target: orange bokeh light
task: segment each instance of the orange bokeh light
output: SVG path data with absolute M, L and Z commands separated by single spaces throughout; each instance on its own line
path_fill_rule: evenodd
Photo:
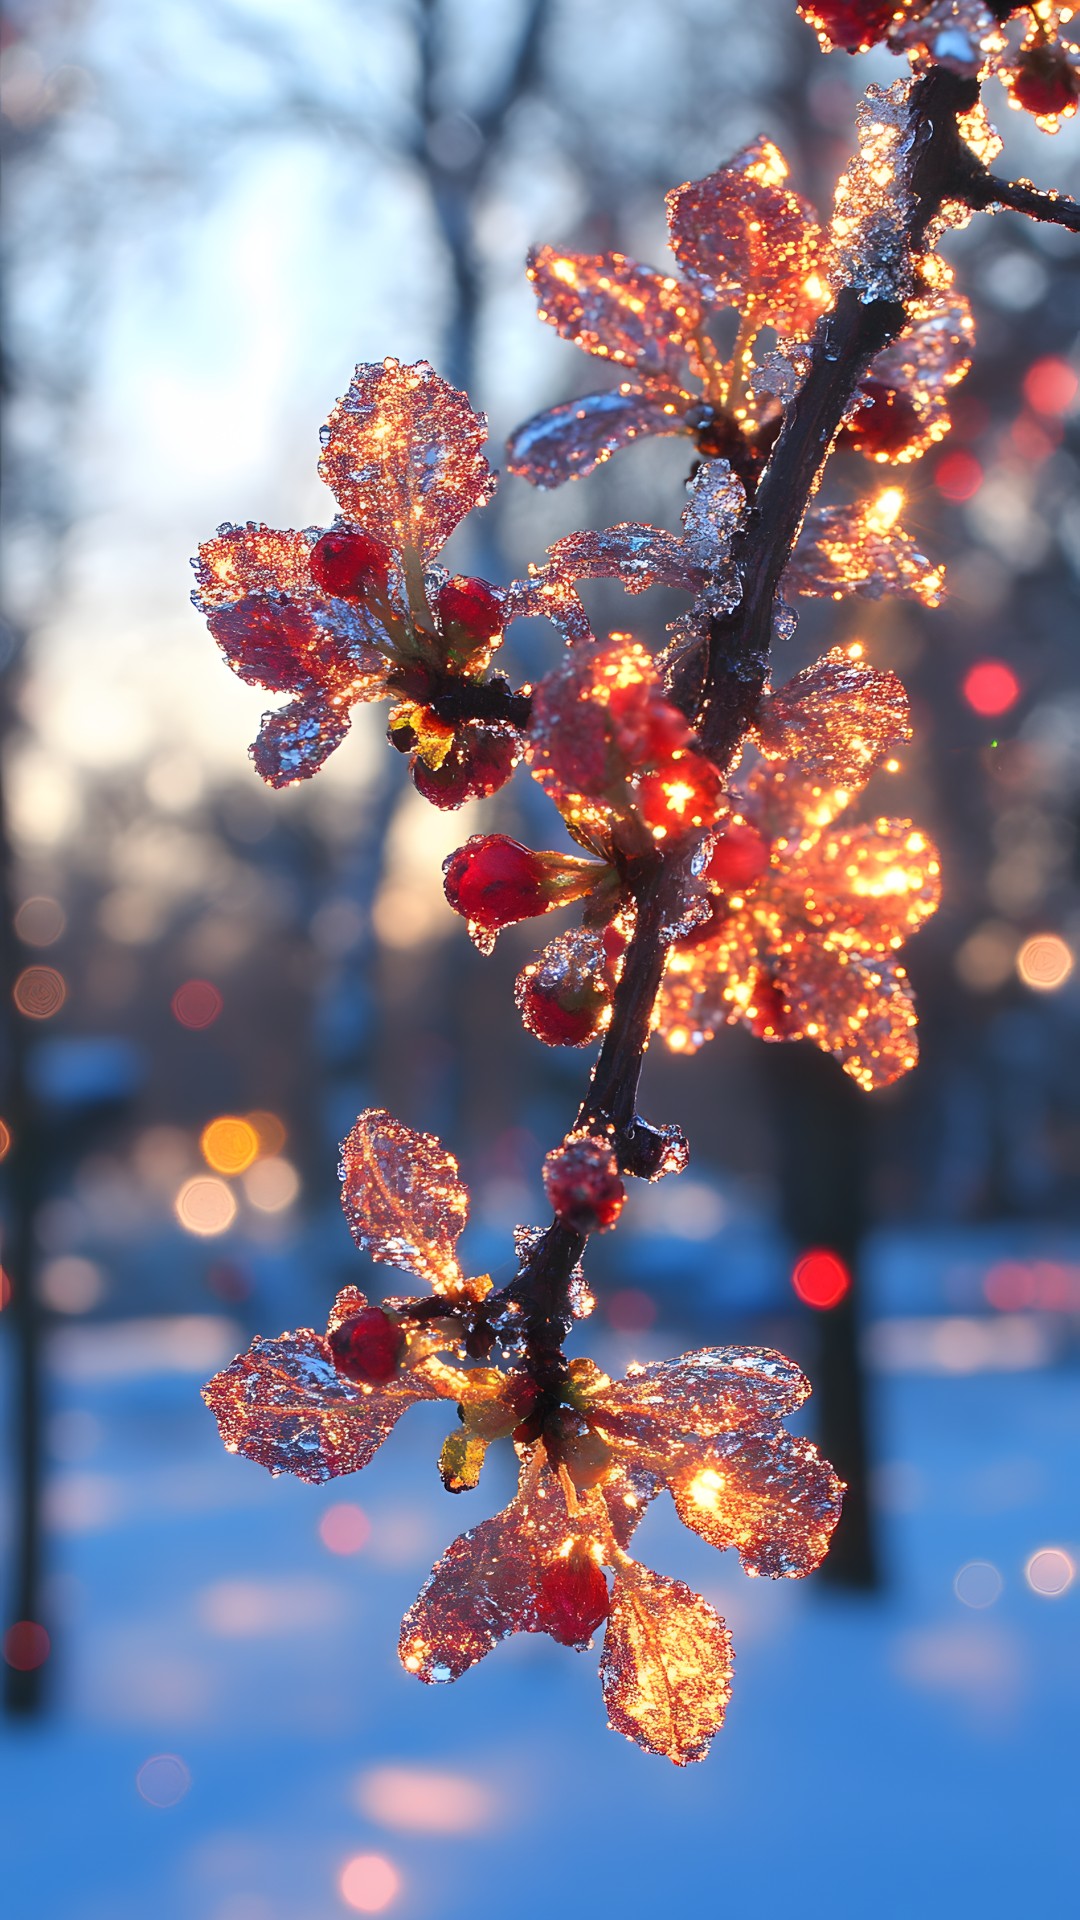
M 207 1164 L 217 1172 L 228 1174 L 239 1174 L 252 1165 L 260 1151 L 260 1136 L 249 1121 L 233 1115 L 222 1115 L 214 1119 L 204 1128 L 200 1140 L 200 1147 Z
M 28 1018 L 43 1020 L 53 1017 L 63 1006 L 67 997 L 67 987 L 63 976 L 56 969 L 42 966 L 31 966 L 22 971 L 15 982 L 13 996 L 17 1009 Z
M 1071 406 L 1080 388 L 1080 380 L 1075 369 L 1062 359 L 1051 356 L 1036 361 L 1029 369 L 1023 381 L 1023 395 L 1028 404 L 1036 413 L 1052 417 L 1066 412 Z
M 1071 949 L 1061 937 L 1052 933 L 1033 935 L 1021 947 L 1016 963 L 1018 975 L 1024 984 L 1039 991 L 1054 991 L 1063 985 L 1074 969 L 1075 957 Z
M 13 1136 L 9 1127 L 6 1122 L 0 1119 L 0 1162 L 4 1159 L 11 1148 Z
M 971 499 L 978 492 L 983 480 L 983 469 L 977 458 L 969 452 L 956 450 L 945 455 L 937 465 L 934 475 L 935 486 L 945 499 L 955 503 L 962 503 Z
M 255 1132 L 258 1138 L 258 1151 L 261 1156 L 275 1156 L 280 1154 L 287 1141 L 287 1131 L 279 1116 L 272 1112 L 264 1110 L 253 1110 L 245 1116 L 246 1122 Z
M 378 1854 L 365 1854 L 353 1857 L 343 1867 L 339 1880 L 340 1893 L 345 1904 L 355 1911 L 363 1913 L 379 1913 L 391 1904 L 400 1889 L 400 1877 L 391 1862 Z
M 223 1003 L 221 994 L 209 981 L 194 979 L 184 982 L 172 997 L 171 1006 L 174 1016 L 182 1026 L 195 1030 L 204 1029 L 213 1023 L 222 1011 Z
M 997 660 L 987 659 L 975 663 L 965 675 L 962 685 L 963 696 L 978 715 L 989 717 L 1001 715 L 1010 709 L 1020 696 L 1021 688 L 1017 677 L 1006 663 Z
M 804 1304 L 819 1310 L 826 1310 L 836 1306 L 850 1290 L 851 1276 L 843 1261 L 834 1253 L 826 1249 L 813 1249 L 801 1256 L 796 1263 L 791 1276 L 792 1286 L 797 1296 Z

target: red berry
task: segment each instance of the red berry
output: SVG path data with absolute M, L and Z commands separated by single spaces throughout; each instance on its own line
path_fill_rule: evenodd
M 719 810 L 723 784 L 717 770 L 702 754 L 683 752 L 653 772 L 642 775 L 637 786 L 637 807 L 643 821 L 656 838 L 672 841 L 711 823 Z
M 769 864 L 769 845 L 757 830 L 745 823 L 734 822 L 727 826 L 717 841 L 705 869 L 705 877 L 730 890 L 747 887 L 763 875 Z
M 607 708 L 614 724 L 615 744 L 631 769 L 669 759 L 674 752 L 688 744 L 693 737 L 684 716 L 662 696 L 654 686 L 644 681 L 631 681 L 629 685 L 612 687 Z
M 545 1045 L 578 1047 L 588 1044 L 599 1035 L 603 1015 L 610 999 L 599 983 L 576 989 L 546 984 L 537 976 L 519 981 L 517 1001 L 526 1028 Z
M 442 810 L 456 809 L 472 798 L 486 798 L 501 788 L 512 775 L 519 755 L 519 743 L 516 735 L 505 727 L 467 722 L 458 729 L 454 742 L 441 765 L 434 769 L 417 757 L 411 769 L 414 784 L 422 796 Z
M 361 1384 L 374 1385 L 383 1384 L 395 1375 L 404 1347 L 404 1336 L 399 1325 L 380 1308 L 371 1305 L 345 1320 L 329 1334 L 329 1343 L 335 1367 L 348 1378 Z
M 811 24 L 823 30 L 835 47 L 852 53 L 869 48 L 882 38 L 895 13 L 899 10 L 901 0 L 805 0 L 798 10 Z
M 537 1599 L 536 1616 L 539 1628 L 561 1644 L 572 1646 L 583 1646 L 608 1616 L 610 1609 L 610 1596 L 604 1573 L 585 1544 L 576 1540 L 568 1553 L 549 1562 L 542 1573 Z
M 436 608 L 441 627 L 460 627 L 475 641 L 489 641 L 502 631 L 505 621 L 503 597 L 482 578 L 456 576 L 444 584 L 437 595 Z
M 1056 116 L 1074 111 L 1080 91 L 1080 75 L 1060 49 L 1046 44 L 1021 51 L 1010 81 L 1010 90 L 1013 97 L 1024 109 L 1040 117 Z
M 845 443 L 854 450 L 879 459 L 894 459 L 918 438 L 921 428 L 918 412 L 909 396 L 872 378 L 863 382 L 860 391 L 862 398 L 859 408 L 845 430 Z
M 498 835 L 474 836 L 444 862 L 444 889 L 449 905 L 471 923 L 488 932 L 543 913 L 555 905 L 577 899 L 590 891 L 605 871 L 599 864 L 531 850 L 506 836 Z
M 334 529 L 321 536 L 311 551 L 310 570 L 315 583 L 333 597 L 359 599 L 373 589 L 384 589 L 391 559 L 390 552 L 384 544 L 361 530 L 351 531 Z
M 547 1197 L 558 1217 L 578 1232 L 601 1231 L 614 1225 L 625 1203 L 626 1193 L 611 1146 L 599 1138 L 570 1136 L 561 1146 L 548 1154 L 544 1163 L 543 1176 Z

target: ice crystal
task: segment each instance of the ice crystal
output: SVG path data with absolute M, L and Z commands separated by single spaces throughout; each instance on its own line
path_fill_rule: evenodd
M 808 512 L 800 538 L 784 576 L 785 589 L 810 597 L 841 600 L 850 592 L 876 600 L 886 594 L 903 594 L 918 599 L 928 606 L 937 606 L 943 594 L 944 568 L 932 565 L 897 522 L 905 497 L 899 488 L 887 488 L 872 499 L 851 507 L 814 507 Z
M 858 150 L 838 179 L 831 235 L 836 254 L 831 276 L 837 289 L 847 286 L 857 289 L 863 301 L 904 299 L 912 290 L 912 265 L 907 235 L 914 207 L 911 177 L 915 129 L 910 107 L 915 81 L 899 80 L 885 90 L 872 83 L 857 110 Z

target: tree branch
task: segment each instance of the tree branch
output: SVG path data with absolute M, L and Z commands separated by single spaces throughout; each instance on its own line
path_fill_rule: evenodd
M 962 197 L 973 210 L 988 211 L 1004 208 L 1018 212 L 1045 223 L 1056 224 L 1074 232 L 1080 232 L 1080 203 L 1052 190 L 1039 190 L 1027 179 L 1011 182 L 981 169 L 965 184 Z

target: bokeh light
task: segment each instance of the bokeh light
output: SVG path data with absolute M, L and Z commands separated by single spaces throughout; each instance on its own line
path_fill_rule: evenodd
M 797 1296 L 804 1304 L 819 1310 L 827 1310 L 837 1305 L 850 1290 L 851 1276 L 843 1261 L 834 1253 L 825 1249 L 813 1249 L 801 1256 L 796 1263 L 791 1276 L 792 1286 Z
M 447 1834 L 477 1832 L 492 1825 L 497 1811 L 496 1795 L 486 1785 L 467 1776 L 415 1767 L 385 1766 L 366 1772 L 357 1783 L 357 1801 L 362 1814 L 381 1825 L 396 1830 Z
M 77 1314 L 86 1312 L 98 1305 L 105 1292 L 104 1277 L 100 1267 L 90 1260 L 75 1255 L 64 1255 L 48 1261 L 42 1266 L 37 1282 L 37 1290 L 42 1303 L 56 1313 Z
M 32 1671 L 42 1666 L 49 1656 L 51 1645 L 49 1634 L 42 1624 L 28 1620 L 21 1620 L 12 1624 L 6 1631 L 3 1638 L 3 1657 L 7 1664 L 15 1670 L 25 1672 Z
M 287 1131 L 285 1125 L 277 1114 L 264 1110 L 253 1110 L 245 1116 L 247 1124 L 254 1129 L 258 1139 L 258 1150 L 260 1155 L 269 1157 L 280 1154 L 287 1141 Z
M 66 916 L 59 902 L 50 896 L 31 896 L 20 905 L 16 912 L 14 922 L 16 933 L 24 944 L 35 947 L 45 947 L 54 943 L 64 932 L 66 925 Z
M 1002 1576 L 996 1566 L 987 1561 L 970 1561 L 958 1570 L 953 1583 L 955 1595 L 966 1606 L 975 1610 L 985 1609 L 993 1604 L 999 1597 L 1003 1588 Z
M 1076 398 L 1080 383 L 1076 370 L 1065 361 L 1052 355 L 1036 361 L 1029 369 L 1022 383 L 1023 395 L 1029 406 L 1037 413 L 1050 417 L 1059 415 L 1069 410 Z
M 1075 963 L 1072 951 L 1065 941 L 1057 934 L 1047 933 L 1033 936 L 1024 942 L 1017 957 L 1016 966 L 1019 977 L 1024 984 L 1039 991 L 1052 991 L 1061 987 L 1072 973 Z
M 13 1137 L 9 1126 L 4 1120 L 0 1118 L 0 1161 L 4 1160 L 11 1147 Z
M 983 469 L 977 458 L 967 451 L 957 450 L 947 454 L 939 461 L 934 474 L 935 486 L 945 499 L 957 504 L 962 504 L 973 498 L 980 488 L 983 480 Z
M 273 1214 L 282 1211 L 296 1201 L 300 1188 L 299 1176 L 291 1163 L 279 1156 L 256 1161 L 243 1176 L 244 1192 L 250 1204 L 259 1211 Z
M 41 966 L 31 966 L 20 972 L 13 989 L 13 997 L 17 1008 L 26 1017 L 38 1020 L 48 1020 L 61 1010 L 67 998 L 67 987 L 63 976 L 57 969 Z
M 216 987 L 206 980 L 192 979 L 183 983 L 172 997 L 171 1006 L 174 1016 L 181 1025 L 189 1029 L 200 1030 L 210 1026 L 219 1016 L 223 1007 L 223 999 Z
M 168 1808 L 177 1804 L 187 1793 L 191 1784 L 190 1772 L 183 1760 L 175 1754 L 163 1753 L 149 1757 L 137 1770 L 135 1782 L 138 1793 L 149 1805 L 159 1808 Z
M 625 1333 L 645 1332 L 654 1325 L 657 1317 L 656 1303 L 648 1293 L 636 1288 L 617 1289 L 605 1298 L 605 1311 L 609 1323 L 614 1330 Z
M 232 1225 L 237 1209 L 235 1198 L 225 1182 L 220 1179 L 204 1176 L 195 1176 L 184 1183 L 177 1194 L 174 1203 L 174 1210 L 179 1223 L 187 1231 L 200 1237 L 209 1237 L 223 1233 Z
M 249 1121 L 232 1115 L 223 1115 L 212 1120 L 204 1129 L 200 1138 L 200 1147 L 207 1164 L 217 1172 L 234 1175 L 245 1171 L 255 1160 L 259 1153 L 261 1144 L 259 1133 Z
M 1017 677 L 1007 664 L 999 660 L 987 659 L 975 663 L 965 675 L 962 685 L 963 696 L 977 714 L 988 717 L 1004 714 L 1012 707 L 1020 696 L 1021 688 Z
M 379 1854 L 363 1854 L 352 1857 L 343 1867 L 339 1879 L 339 1889 L 344 1903 L 355 1912 L 376 1913 L 384 1911 L 395 1898 L 400 1889 L 400 1876 L 389 1860 Z
M 1058 1597 L 1065 1593 L 1072 1584 L 1075 1577 L 1075 1565 L 1070 1556 L 1062 1549 L 1050 1547 L 1037 1550 L 1028 1560 L 1025 1567 L 1025 1578 L 1032 1591 L 1043 1597 Z
M 355 1503 L 341 1502 L 327 1508 L 318 1521 L 318 1532 L 323 1545 L 334 1555 L 347 1556 L 360 1551 L 370 1537 L 371 1523 L 364 1511 Z

